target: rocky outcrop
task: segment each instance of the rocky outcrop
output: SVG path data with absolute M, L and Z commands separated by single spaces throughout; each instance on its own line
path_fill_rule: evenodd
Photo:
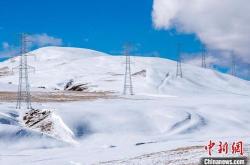
M 9 68 L 10 67 L 3 67 L 1 68 L 0 69 L 0 76 L 4 76 L 12 74 L 11 73 L 11 72 Z
M 64 90 L 66 90 L 72 86 L 74 81 L 73 79 L 70 79 L 66 84 L 64 88 Z
M 23 120 L 26 126 L 30 128 L 33 127 L 40 130 L 41 132 L 48 133 L 48 134 L 53 130 L 53 126 L 52 121 L 43 122 L 51 113 L 51 111 L 49 110 L 42 110 L 34 109 L 25 113 L 24 117 L 23 115 Z
M 67 82 L 64 88 L 64 90 L 71 91 L 88 91 L 88 87 L 87 84 L 89 83 L 78 83 L 74 84 L 74 80 L 70 79 L 72 80 L 69 80 L 69 82 Z
M 43 133 L 61 141 L 67 142 L 68 143 L 75 144 L 74 135 L 73 133 L 67 126 L 60 117 L 51 110 L 47 109 L 32 109 L 25 113 L 24 114 L 22 118 L 25 126 L 26 127 L 35 131 Z
M 139 76 L 146 77 L 146 70 L 144 69 L 138 72 L 133 73 L 132 76 Z
M 87 83 L 83 84 L 77 84 L 70 86 L 72 87 L 67 88 L 68 91 L 87 91 L 88 90 Z

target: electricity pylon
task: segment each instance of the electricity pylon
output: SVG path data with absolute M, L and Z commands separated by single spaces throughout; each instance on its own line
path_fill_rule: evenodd
M 202 68 L 206 68 L 206 52 L 207 54 L 206 49 L 205 45 L 202 45 L 202 65 L 201 63 Z
M 236 76 L 236 62 L 234 54 L 231 55 L 232 60 L 231 67 L 231 75 Z
M 247 77 L 250 81 L 250 65 L 249 63 L 247 67 L 248 73 Z
M 32 109 L 31 102 L 30 86 L 29 82 L 28 71 L 31 69 L 35 70 L 34 69 L 34 68 L 28 65 L 27 58 L 28 54 L 27 53 L 27 42 L 28 44 L 27 36 L 28 38 L 27 34 L 23 33 L 21 35 L 20 43 L 21 41 L 20 55 L 20 59 L 19 66 L 13 69 L 18 69 L 19 71 L 19 80 L 17 96 L 16 108 L 19 109 L 21 109 L 22 105 L 22 103 L 26 103 L 26 108 L 28 109 Z
M 126 95 L 128 91 L 129 93 L 129 95 L 134 95 L 133 90 L 132 80 L 131 71 L 131 66 L 130 53 L 129 55 L 131 48 L 131 46 L 127 44 L 124 47 L 124 54 L 126 59 L 125 68 L 124 84 L 123 94 Z
M 181 45 L 179 42 L 177 45 L 177 64 L 176 77 L 181 77 L 182 79 L 183 75 L 182 73 L 181 58 Z

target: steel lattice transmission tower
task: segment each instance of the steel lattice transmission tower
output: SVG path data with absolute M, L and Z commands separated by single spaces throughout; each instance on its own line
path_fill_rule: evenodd
M 124 84 L 123 94 L 126 95 L 129 93 L 130 95 L 134 95 L 133 90 L 132 78 L 131 73 L 131 61 L 130 57 L 131 45 L 127 44 L 125 44 L 124 49 L 124 54 L 126 59 L 125 64 L 125 69 Z
M 181 58 L 181 45 L 179 42 L 177 45 L 177 64 L 176 77 L 181 77 L 182 79 L 183 75 L 182 73 Z
M 232 63 L 231 66 L 232 64 L 231 69 L 231 75 L 236 76 L 236 62 L 234 54 L 231 55 L 232 61 Z
M 202 68 L 206 68 L 207 67 L 206 64 L 206 53 L 207 53 L 205 45 L 202 45 L 202 65 L 201 63 Z
M 22 103 L 25 103 L 27 109 L 32 109 L 31 102 L 30 86 L 29 81 L 28 73 L 30 69 L 34 69 L 34 68 L 28 65 L 27 58 L 28 54 L 27 53 L 27 43 L 29 42 L 28 39 L 28 35 L 22 32 L 20 42 L 21 42 L 20 55 L 20 62 L 18 67 L 14 68 L 19 70 L 19 82 L 18 86 L 17 99 L 16 108 L 19 109 L 22 107 Z
M 250 81 L 250 64 L 247 65 L 248 69 L 248 75 L 247 76 L 249 77 L 247 77 Z

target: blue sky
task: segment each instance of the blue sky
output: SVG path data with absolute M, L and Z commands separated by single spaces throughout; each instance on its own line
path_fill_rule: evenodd
M 93 49 L 106 52 L 112 54 L 119 54 L 122 49 L 122 45 L 127 42 L 134 44 L 137 48 L 136 54 L 140 54 L 146 56 L 157 55 L 175 60 L 176 54 L 176 43 L 181 42 L 183 45 L 182 51 L 188 53 L 200 52 L 200 42 L 195 35 L 189 34 L 190 35 L 179 34 L 174 30 L 157 30 L 153 28 L 151 15 L 152 9 L 152 0 L 135 1 L 133 0 L 107 0 L 103 1 L 99 0 L 73 0 L 69 1 L 63 0 L 42 0 L 38 1 L 30 0 L 2 0 L 0 3 L 0 43 L 7 42 L 11 45 L 18 45 L 18 33 L 22 32 L 26 32 L 30 34 L 41 34 L 46 33 L 47 35 L 62 39 L 64 46 L 80 47 Z

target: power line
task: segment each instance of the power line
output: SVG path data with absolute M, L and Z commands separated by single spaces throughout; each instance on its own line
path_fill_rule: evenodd
M 30 85 L 29 83 L 28 70 L 33 69 L 35 69 L 34 68 L 28 65 L 27 56 L 28 56 L 27 52 L 27 43 L 29 42 L 27 38 L 28 38 L 28 35 L 24 33 L 22 33 L 20 39 L 21 44 L 20 53 L 20 59 L 19 66 L 13 69 L 18 69 L 19 71 L 19 79 L 17 97 L 16 109 L 21 109 L 22 105 L 22 103 L 26 103 L 26 108 L 28 109 L 32 109 L 31 102 Z
M 132 47 L 130 46 L 132 45 L 126 44 L 125 43 L 124 50 L 124 54 L 126 59 L 125 68 L 124 84 L 123 94 L 126 95 L 128 92 L 130 95 L 134 95 L 133 90 L 132 78 L 131 73 L 131 65 L 130 52 Z
M 250 79 L 250 64 L 247 65 L 248 74 L 248 76 L 247 74 L 249 81 Z
M 206 53 L 207 53 L 205 45 L 202 45 L 202 65 L 201 63 L 202 68 L 206 68 L 207 67 L 206 64 Z
M 231 75 L 236 76 L 236 60 L 234 55 L 232 52 L 231 59 L 232 57 L 231 70 Z
M 181 77 L 182 79 L 183 75 L 182 73 L 181 58 L 181 45 L 179 42 L 177 45 L 177 64 L 176 77 Z

